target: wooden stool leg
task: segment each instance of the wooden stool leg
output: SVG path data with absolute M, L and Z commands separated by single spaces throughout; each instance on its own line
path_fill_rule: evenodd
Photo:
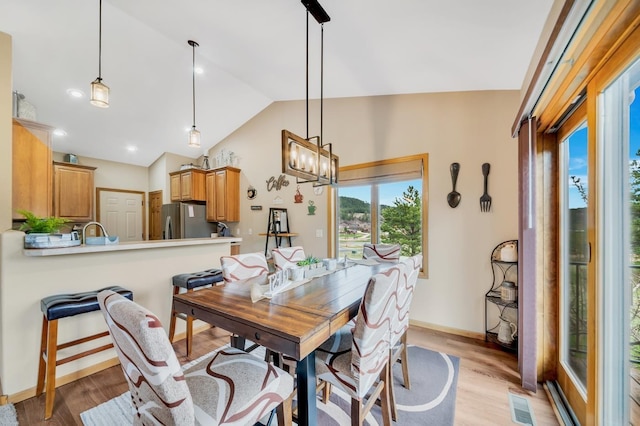
M 186 340 L 187 352 L 187 356 L 190 356 L 192 351 L 193 335 L 193 322 L 194 318 L 190 316 L 186 316 Z M 190 293 L 194 291 L 193 289 L 188 289 L 186 293 Z
M 55 395 L 56 367 L 58 320 L 53 320 L 48 322 L 48 339 L 46 359 L 46 377 L 45 382 L 46 386 L 45 397 L 45 420 L 46 420 L 52 417 Z
M 36 396 L 41 395 L 44 390 L 45 377 L 46 367 L 46 353 L 47 347 L 48 325 L 47 317 L 43 315 L 42 327 L 41 336 L 41 342 L 39 360 L 38 376 L 37 381 L 36 392 Z
M 172 302 L 172 312 L 170 322 L 169 332 L 169 336 L 168 337 L 170 342 L 173 342 L 173 339 L 175 334 L 175 330 L 177 313 L 173 308 L 173 300 Z M 178 286 L 174 286 L 173 296 L 179 293 L 179 288 Z

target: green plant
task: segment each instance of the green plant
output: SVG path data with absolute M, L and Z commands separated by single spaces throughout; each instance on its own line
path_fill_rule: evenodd
M 300 266 L 304 266 L 320 263 L 320 260 L 311 255 L 309 255 L 303 260 L 297 262 L 297 265 Z
M 65 223 L 70 222 L 70 220 L 53 216 L 42 218 L 38 217 L 30 211 L 24 210 L 16 210 L 27 219 L 20 227 L 19 230 L 29 233 L 56 233 Z

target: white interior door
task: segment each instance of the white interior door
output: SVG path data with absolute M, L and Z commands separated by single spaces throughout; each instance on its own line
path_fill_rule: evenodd
M 143 234 L 143 194 L 126 192 L 101 190 L 99 198 L 100 208 L 99 217 L 102 224 L 106 229 L 110 236 L 118 236 L 120 241 L 139 241 L 144 239 Z

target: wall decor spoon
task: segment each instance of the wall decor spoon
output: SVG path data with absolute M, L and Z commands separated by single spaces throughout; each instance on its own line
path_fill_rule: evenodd
M 457 207 L 460 202 L 461 198 L 461 194 L 456 191 L 456 185 L 459 171 L 460 167 L 459 163 L 455 162 L 451 164 L 450 168 L 453 190 L 447 195 L 447 199 L 449 206 L 453 208 Z

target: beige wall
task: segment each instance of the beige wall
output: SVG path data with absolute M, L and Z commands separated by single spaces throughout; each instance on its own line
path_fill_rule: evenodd
M 12 65 L 12 50 L 11 37 L 7 34 L 0 32 L 0 232 L 10 228 L 12 220 L 11 203 L 12 197 L 11 186 L 9 183 L 12 179 L 12 145 L 11 141 L 12 135 L 12 73 L 11 69 Z
M 484 296 L 492 281 L 489 257 L 493 248 L 503 240 L 517 239 L 517 144 L 510 136 L 510 128 L 519 98 L 518 91 L 488 91 L 480 92 L 402 95 L 324 100 L 324 140 L 332 143 L 342 166 L 427 152 L 429 156 L 429 252 L 428 256 L 429 278 L 420 280 L 413 303 L 412 320 L 475 333 L 484 333 Z M 232 232 L 243 238 L 241 252 L 263 251 L 265 239 L 256 234 L 266 231 L 268 211 L 276 196 L 282 198 L 289 213 L 291 230 L 300 234 L 292 243 L 304 246 L 306 252 L 321 257 L 327 255 L 327 191 L 321 196 L 315 196 L 309 183 L 301 185 L 304 204 L 294 204 L 295 179 L 288 177 L 290 185 L 280 191 L 266 191 L 266 180 L 281 175 L 280 131 L 285 128 L 305 137 L 305 102 L 275 102 L 210 151 L 210 159 L 221 149 L 229 149 L 240 157 L 241 179 L 241 222 L 232 225 Z M 447 206 L 446 195 L 451 189 L 449 166 L 453 161 L 462 164 L 457 189 L 462 195 L 462 201 L 455 210 Z M 491 213 L 480 213 L 479 202 L 483 187 L 481 165 L 490 162 L 489 192 L 493 199 Z M 310 135 L 318 134 L 318 102 L 312 102 Z M 250 201 L 244 195 L 249 184 L 258 190 L 257 199 Z M 319 206 L 315 216 L 307 215 L 307 202 L 310 198 Z M 250 205 L 263 205 L 263 211 L 250 211 Z M 324 238 L 316 238 L 316 230 L 322 230 Z

